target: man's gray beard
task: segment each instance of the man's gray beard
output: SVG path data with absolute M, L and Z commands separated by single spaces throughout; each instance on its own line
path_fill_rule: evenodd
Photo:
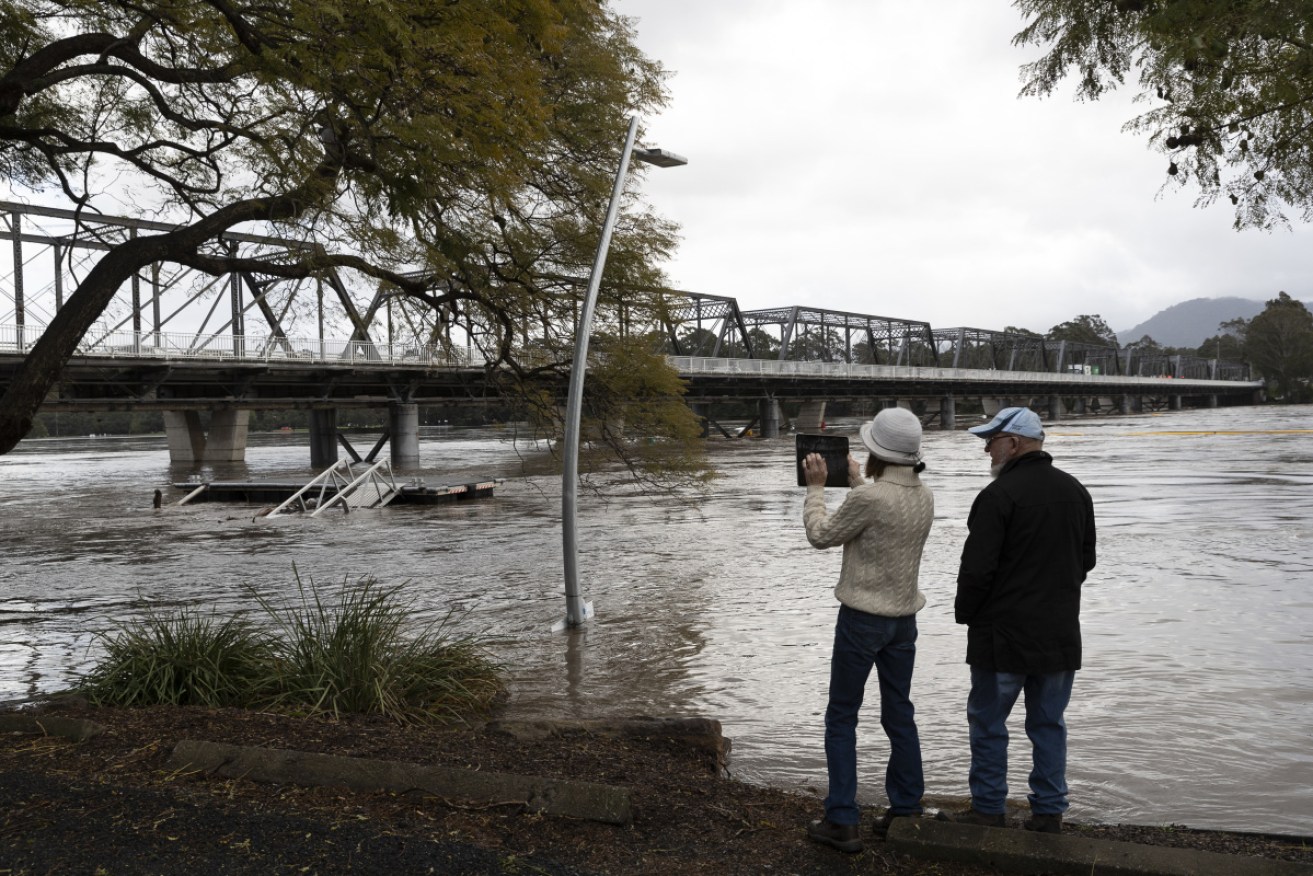
M 990 470 L 991 479 L 997 479 L 1003 469 L 1007 465 L 1006 461 L 996 464 L 992 464 Z

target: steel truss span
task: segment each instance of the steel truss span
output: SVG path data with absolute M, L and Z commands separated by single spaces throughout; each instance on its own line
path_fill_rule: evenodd
M 142 404 L 225 398 L 261 404 L 277 400 L 414 400 L 427 393 L 466 398 L 488 392 L 491 342 L 470 320 L 329 270 L 309 280 L 287 280 L 251 271 L 215 277 L 170 264 L 156 264 L 126 283 L 66 369 L 63 402 Z M 602 330 L 649 338 L 694 382 L 741 380 L 745 394 L 754 380 L 793 381 L 795 386 L 828 380 L 847 386 L 880 373 L 879 379 L 911 380 L 910 375 L 983 373 L 1004 384 L 1084 383 L 1093 386 L 1144 378 L 1251 385 L 1247 367 L 1238 363 L 1049 340 L 1042 337 L 977 328 L 936 329 L 924 321 L 797 306 L 743 311 L 735 298 L 686 291 L 642 290 L 655 304 L 639 310 L 623 304 L 625 290 L 617 290 L 597 319 Z M 0 249 L 0 386 L 14 372 L 81 278 L 105 252 L 128 238 L 173 229 L 165 223 L 0 202 L 0 235 L 12 243 Z M 530 351 L 554 349 L 543 340 L 572 338 L 577 311 L 568 299 L 582 296 L 585 279 L 561 278 L 560 319 L 524 332 L 514 352 L 524 365 L 567 364 Z M 272 262 L 319 247 L 314 241 L 231 232 L 213 243 L 217 251 Z

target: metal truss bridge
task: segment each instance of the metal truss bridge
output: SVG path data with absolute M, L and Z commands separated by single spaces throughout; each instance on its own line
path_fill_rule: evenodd
M 226 405 L 245 409 L 433 404 L 485 398 L 495 390 L 483 350 L 492 346 L 489 337 L 455 311 L 442 311 L 332 271 L 296 282 L 250 271 L 217 277 L 161 263 L 126 283 L 66 368 L 50 409 L 125 409 L 204 410 Z M 650 335 L 688 382 L 690 402 L 703 403 L 732 399 L 930 398 L 955 395 L 1021 397 L 1146 395 L 1250 400 L 1258 388 L 1244 364 L 1141 350 L 1055 341 L 1027 334 L 963 327 L 937 329 L 922 321 L 804 307 L 742 310 L 734 298 L 666 290 L 658 294 L 663 304 L 636 325 L 633 314 L 598 315 L 601 324 Z M 0 202 L 0 236 L 12 244 L 0 249 L 0 388 L 5 384 L 82 276 L 115 244 L 136 235 L 174 228 L 162 223 Z M 214 244 L 221 251 L 271 261 L 316 245 L 311 242 L 231 232 Z M 574 326 L 568 318 L 536 329 L 543 336 L 572 337 Z

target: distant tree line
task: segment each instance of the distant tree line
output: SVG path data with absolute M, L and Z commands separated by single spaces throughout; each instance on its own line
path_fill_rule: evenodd
M 1162 355 L 1184 355 L 1204 358 L 1248 362 L 1259 377 L 1267 381 L 1272 398 L 1288 402 L 1313 402 L 1313 315 L 1302 302 L 1281 291 L 1277 297 L 1268 301 L 1263 311 L 1250 320 L 1239 318 L 1220 323 L 1217 334 L 1205 339 L 1196 347 L 1175 347 L 1162 345 L 1147 334 L 1125 346 Z M 1118 347 L 1116 335 L 1099 315 L 1080 315 L 1074 319 L 1054 326 L 1044 338 Z M 1009 327 L 1010 331 L 1026 331 Z

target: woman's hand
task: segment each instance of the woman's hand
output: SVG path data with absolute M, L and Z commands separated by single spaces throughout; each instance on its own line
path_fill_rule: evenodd
M 848 458 L 848 470 L 850 486 L 857 486 L 864 483 L 864 478 L 861 464 L 850 454 Z
M 828 475 L 828 468 L 824 459 L 820 454 L 811 453 L 804 457 L 803 464 L 804 477 L 808 486 L 824 486 Z

